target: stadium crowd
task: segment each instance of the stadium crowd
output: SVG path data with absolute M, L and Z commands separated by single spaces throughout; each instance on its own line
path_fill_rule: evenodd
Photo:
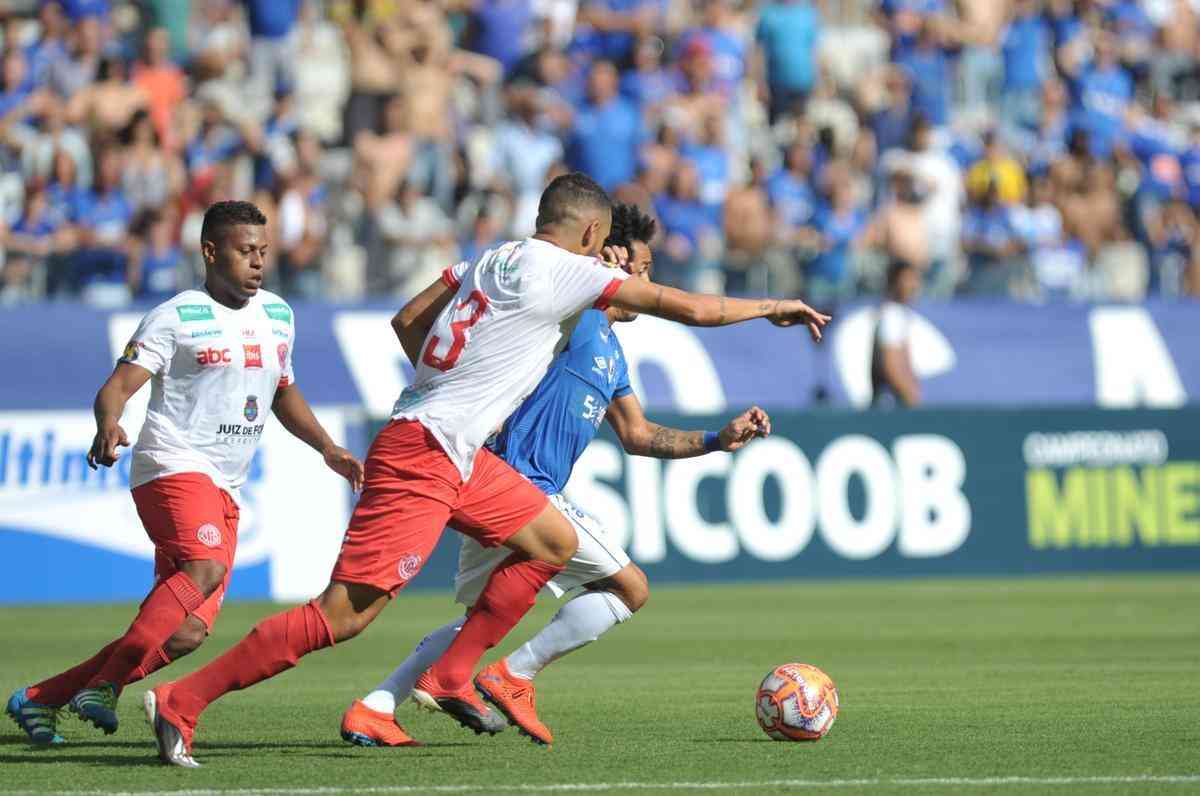
M 11 0 L 0 9 L 0 302 L 76 297 L 104 306 L 166 297 L 197 281 L 200 217 L 219 198 L 251 198 L 271 218 L 274 256 L 268 285 L 291 297 L 347 300 L 414 293 L 450 262 L 474 256 L 498 240 L 530 234 L 539 193 L 550 178 L 571 168 L 588 172 L 620 200 L 637 202 L 659 218 L 655 278 L 697 290 L 804 295 L 824 305 L 880 292 L 889 262 L 905 261 L 919 268 L 926 296 L 1009 296 L 1022 299 L 1137 300 L 1149 295 L 1200 297 L 1200 2 L 1193 0 L 935 0 L 745 2 L 707 0 Z

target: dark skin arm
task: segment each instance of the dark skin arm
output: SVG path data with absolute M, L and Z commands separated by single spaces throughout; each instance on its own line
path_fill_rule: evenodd
M 364 477 L 363 464 L 349 452 L 335 443 L 316 418 L 299 388 L 295 384 L 277 389 L 272 406 L 274 413 L 286 430 L 321 454 L 328 467 L 349 481 L 355 492 L 362 488 Z
M 99 464 L 110 468 L 118 459 L 120 454 L 118 448 L 130 445 L 130 440 L 119 422 L 126 404 L 131 396 L 149 380 L 151 373 L 142 367 L 123 362 L 118 364 L 97 394 L 93 407 L 97 426 L 97 432 L 87 456 L 88 465 L 95 470 Z
M 920 403 L 921 397 L 919 384 L 913 373 L 907 353 L 904 348 L 896 346 L 882 347 L 882 375 L 887 384 L 892 388 L 903 405 L 910 407 L 915 406 Z
M 610 405 L 606 417 L 628 454 L 664 459 L 673 459 L 697 457 L 708 453 L 704 446 L 705 431 L 686 431 L 664 426 L 647 420 L 637 396 L 631 393 L 614 400 Z M 757 407 L 753 407 L 729 422 L 719 433 L 720 450 L 728 452 L 736 451 L 758 437 L 767 437 L 770 432 L 770 419 L 766 412 Z
M 454 297 L 456 291 L 439 278 L 413 298 L 393 317 L 391 324 L 408 358 L 415 368 L 419 361 L 424 341 L 438 316 Z

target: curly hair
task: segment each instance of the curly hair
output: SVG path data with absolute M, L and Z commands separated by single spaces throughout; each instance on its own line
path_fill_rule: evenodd
M 210 206 L 205 213 L 202 224 L 201 241 L 215 241 L 216 237 L 227 228 L 231 226 L 245 225 L 260 226 L 266 225 L 267 219 L 260 209 L 252 203 L 244 201 L 219 201 Z
M 648 246 L 656 233 L 657 225 L 656 220 L 644 212 L 636 204 L 618 204 L 613 208 L 611 232 L 605 242 L 606 246 L 622 246 L 631 251 L 633 241 L 640 241 Z

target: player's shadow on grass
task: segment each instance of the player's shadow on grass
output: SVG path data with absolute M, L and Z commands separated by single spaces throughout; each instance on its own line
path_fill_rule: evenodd
M 699 744 L 728 743 L 753 744 L 774 743 L 773 739 L 764 737 L 760 738 L 738 737 L 731 738 L 727 737 L 725 738 L 698 738 L 690 739 L 691 743 Z
M 149 766 L 160 766 L 157 756 L 153 754 L 143 757 L 134 757 L 120 754 L 94 755 L 82 755 L 74 754 L 67 756 L 56 754 L 54 750 L 31 747 L 27 754 L 0 754 L 0 765 L 9 764 L 88 764 L 118 767 Z

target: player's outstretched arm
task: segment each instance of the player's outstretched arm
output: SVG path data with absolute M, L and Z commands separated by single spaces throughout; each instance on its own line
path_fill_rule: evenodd
M 730 452 L 737 450 L 755 438 L 770 435 L 770 419 L 766 412 L 757 407 L 753 407 L 730 421 L 720 432 L 688 431 L 668 427 L 649 421 L 645 416 L 640 402 L 634 394 L 630 393 L 612 400 L 606 416 L 628 454 L 664 459 L 689 458 L 720 450 Z
M 272 408 L 276 416 L 287 431 L 307 444 L 322 455 L 327 466 L 348 480 L 355 492 L 362 488 L 364 472 L 362 463 L 347 450 L 336 444 L 316 418 L 301 391 L 294 383 L 276 390 Z
M 442 279 L 438 279 L 407 303 L 392 319 L 391 324 L 410 362 L 417 367 L 424 341 L 440 313 L 450 302 L 457 291 Z
M 148 369 L 124 362 L 120 362 L 97 394 L 94 404 L 97 432 L 87 456 L 88 465 L 93 469 L 97 469 L 97 465 L 112 466 L 119 457 L 118 447 L 128 446 L 130 442 L 119 422 L 127 401 L 152 375 Z
M 653 315 L 692 326 L 723 326 L 765 317 L 775 325 L 785 327 L 801 324 L 807 327 L 814 341 L 821 341 L 822 328 L 831 320 L 831 316 L 817 312 L 802 301 L 793 299 L 745 299 L 692 293 L 638 279 L 628 279 L 623 282 L 610 299 L 610 304 L 621 309 Z

